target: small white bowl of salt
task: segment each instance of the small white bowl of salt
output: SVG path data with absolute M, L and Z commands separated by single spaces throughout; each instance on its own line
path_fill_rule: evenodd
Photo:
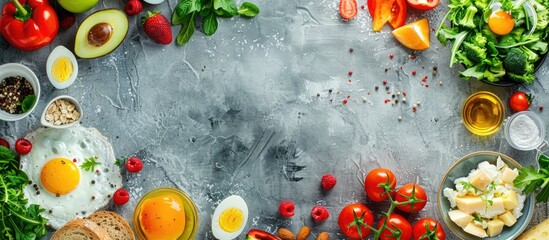
M 535 113 L 531 111 L 523 111 L 514 114 L 506 120 L 504 128 L 504 134 L 507 141 L 512 147 L 516 149 L 525 151 L 532 150 L 537 148 L 539 149 L 545 142 L 545 126 L 541 118 Z

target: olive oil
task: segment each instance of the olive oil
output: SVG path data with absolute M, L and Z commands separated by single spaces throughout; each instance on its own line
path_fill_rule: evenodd
M 505 112 L 502 101 L 494 94 L 490 92 L 482 91 L 473 94 L 467 98 L 462 109 L 462 117 L 464 124 L 468 130 L 477 135 L 484 136 L 490 135 L 498 131 L 503 121 Z

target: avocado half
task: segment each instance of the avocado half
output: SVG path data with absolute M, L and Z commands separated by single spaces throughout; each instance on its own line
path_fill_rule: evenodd
M 79 57 L 87 59 L 100 57 L 109 54 L 121 44 L 127 34 L 129 25 L 127 17 L 125 13 L 117 9 L 104 9 L 93 13 L 86 18 L 79 26 L 75 39 L 74 53 Z

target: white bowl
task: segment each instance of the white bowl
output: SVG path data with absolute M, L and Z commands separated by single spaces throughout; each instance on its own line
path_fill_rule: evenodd
M 59 129 L 66 128 L 79 124 L 80 120 L 83 118 L 83 114 L 81 106 L 78 101 L 74 98 L 66 95 L 62 95 L 52 99 L 46 106 L 41 116 L 41 117 L 40 121 L 42 125 L 46 127 L 55 128 Z M 58 99 L 62 99 L 71 102 L 74 106 L 75 104 L 75 109 L 80 113 L 80 117 L 75 121 L 71 123 L 67 124 L 59 125 L 54 125 L 54 124 L 47 121 L 45 117 L 47 112 L 48 107 L 52 104 Z
M 19 114 L 12 114 L 2 110 L 0 110 L 0 120 L 9 121 L 15 121 L 20 120 L 24 118 L 34 111 L 36 107 L 40 97 L 40 84 L 38 79 L 34 72 L 27 67 L 21 64 L 17 63 L 8 63 L 6 64 L 0 65 L 0 82 L 4 81 L 5 78 L 16 76 L 20 76 L 25 78 L 31 85 L 33 89 L 36 96 L 36 100 L 34 104 L 31 109 L 26 112 Z
M 159 4 L 165 1 L 163 0 L 143 0 L 146 2 L 150 4 Z

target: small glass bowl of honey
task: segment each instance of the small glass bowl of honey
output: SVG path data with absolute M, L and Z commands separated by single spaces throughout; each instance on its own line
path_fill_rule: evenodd
M 465 126 L 471 133 L 481 136 L 487 136 L 496 133 L 500 128 L 504 120 L 505 112 L 504 105 L 500 98 L 491 92 L 484 91 L 480 91 L 469 96 L 463 104 L 462 113 L 462 119 Z

